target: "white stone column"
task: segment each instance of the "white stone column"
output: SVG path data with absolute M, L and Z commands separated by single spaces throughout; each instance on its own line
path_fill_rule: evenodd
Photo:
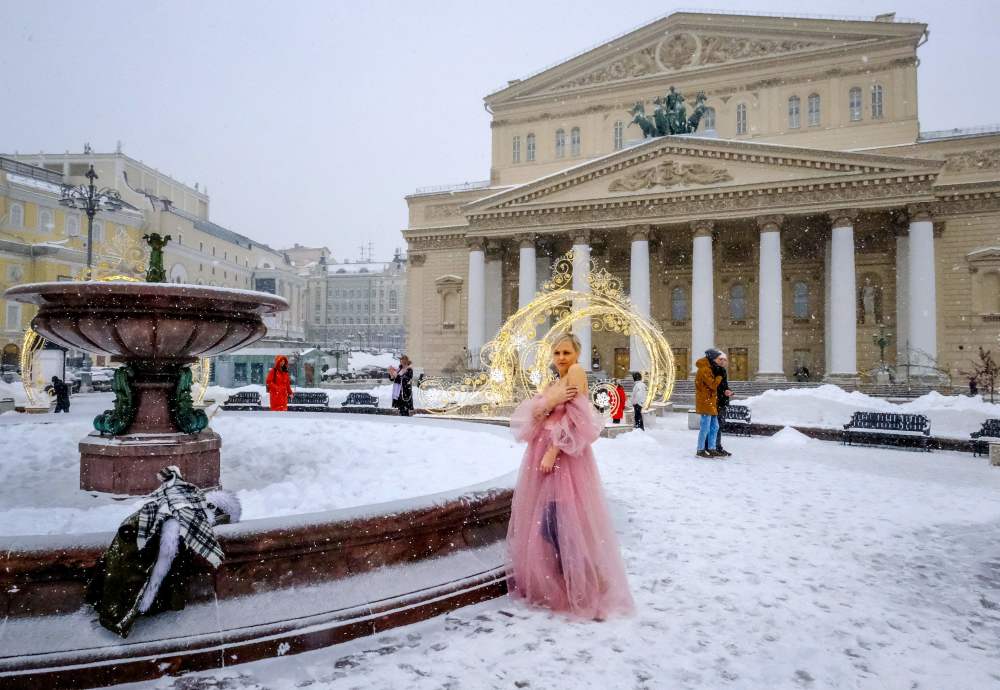
M 485 278 L 485 252 L 482 240 L 471 240 L 470 243 L 469 258 L 468 295 L 468 334 L 467 345 L 469 356 L 469 365 L 473 368 L 478 368 L 480 364 L 479 354 L 485 342 L 486 319 Z
M 824 332 L 823 338 L 824 350 L 824 374 L 829 371 L 831 356 L 832 328 L 830 306 L 830 297 L 831 283 L 830 279 L 831 267 L 831 239 L 828 235 L 824 241 L 824 272 L 823 276 L 824 284 L 823 296 L 824 302 L 824 320 L 823 324 Z
M 830 273 L 830 361 L 827 368 L 826 379 L 832 382 L 853 383 L 857 381 L 856 278 L 854 238 L 853 226 L 858 214 L 857 210 L 843 210 L 829 213 L 832 223 Z
M 691 311 L 692 334 L 691 341 L 691 373 L 696 372 L 695 362 L 704 356 L 704 351 L 715 346 L 715 338 L 713 246 L 712 232 L 714 225 L 711 221 L 694 221 L 691 226 L 693 233 Z
M 908 219 L 903 217 L 896 229 L 896 322 L 895 326 L 896 358 L 896 381 L 905 381 L 907 374 L 907 347 L 909 340 L 909 252 Z
M 933 221 L 925 206 L 910 207 L 908 254 L 909 311 L 908 330 L 911 368 L 910 377 L 936 378 L 937 342 L 937 313 L 935 255 Z
M 500 243 L 491 241 L 487 245 L 485 255 L 485 276 L 484 285 L 486 311 L 485 324 L 485 342 L 492 340 L 496 337 L 503 322 L 503 307 L 502 303 L 503 297 L 502 279 L 503 271 L 503 251 Z
M 783 359 L 783 305 L 782 294 L 783 290 L 780 228 L 784 220 L 782 215 L 758 217 L 757 222 L 760 234 L 759 287 L 758 322 L 759 330 L 759 358 L 756 380 L 779 381 L 786 380 Z
M 537 288 L 537 272 L 535 238 L 531 235 L 519 237 L 519 280 L 518 309 L 523 308 L 529 304 L 535 297 Z
M 630 269 L 630 298 L 636 312 L 649 319 L 651 307 L 650 287 L 649 226 L 640 226 L 632 229 L 631 236 Z M 650 356 L 641 339 L 633 335 L 630 339 L 630 370 L 635 371 L 648 371 L 650 366 Z
M 589 277 L 590 267 L 590 236 L 588 231 L 578 232 L 574 235 L 572 248 L 573 254 L 572 289 L 577 292 L 590 293 Z M 573 324 L 572 329 L 579 339 L 581 344 L 580 363 L 588 373 L 591 369 L 591 318 L 578 319 Z M 578 311 L 588 306 L 589 300 L 583 299 L 573 300 L 573 311 Z

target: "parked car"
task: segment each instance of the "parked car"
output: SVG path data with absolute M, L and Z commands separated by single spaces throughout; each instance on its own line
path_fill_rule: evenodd
M 108 392 L 112 390 L 112 382 L 115 370 L 114 368 L 93 368 L 91 371 L 91 384 L 94 391 Z

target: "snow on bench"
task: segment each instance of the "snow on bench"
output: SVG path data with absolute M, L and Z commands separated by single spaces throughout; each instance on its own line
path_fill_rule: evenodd
M 853 413 L 851 421 L 843 426 L 842 440 L 845 445 L 851 445 L 852 441 L 864 444 L 878 444 L 898 446 L 913 444 L 929 452 L 930 422 L 924 415 L 881 412 L 865 412 L 857 411 Z
M 970 433 L 970 436 L 973 440 L 973 448 L 974 456 L 985 455 L 989 453 L 989 442 L 995 442 L 1000 443 L 1000 419 L 988 419 L 983 422 L 982 427 L 979 431 Z

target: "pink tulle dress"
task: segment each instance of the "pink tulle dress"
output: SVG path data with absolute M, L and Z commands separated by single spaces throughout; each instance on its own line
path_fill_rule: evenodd
M 586 394 L 580 394 L 568 402 L 556 406 L 548 417 L 536 418 L 536 413 L 544 409 L 544 398 L 539 395 L 520 404 L 511 417 L 511 428 L 517 440 L 528 441 L 514 494 L 507 539 L 511 578 L 509 590 L 512 597 L 554 610 L 589 619 L 599 619 L 632 613 L 634 607 L 617 540 L 609 515 L 591 445 L 599 436 L 604 422 L 593 409 Z M 540 468 L 542 457 L 553 444 L 559 448 L 554 470 L 546 475 Z

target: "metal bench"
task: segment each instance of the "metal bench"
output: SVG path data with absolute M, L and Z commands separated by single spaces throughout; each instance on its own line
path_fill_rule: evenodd
M 349 393 L 346 401 L 342 403 L 342 407 L 359 406 L 371 406 L 377 408 L 379 403 L 378 398 L 370 394 L 362 392 L 352 392 Z
M 863 412 L 857 411 L 853 413 L 851 421 L 843 426 L 842 441 L 846 446 L 853 443 L 866 444 L 878 444 L 896 446 L 916 446 L 929 452 L 930 420 L 922 415 L 879 412 Z
M 247 411 L 262 410 L 261 398 L 260 393 L 251 391 L 245 391 L 243 392 L 238 392 L 229 397 L 222 405 L 223 410 Z
M 320 411 L 328 409 L 328 394 L 321 392 L 293 392 L 292 396 L 288 404 L 288 411 Z
M 741 435 L 750 436 L 751 422 L 751 415 L 750 408 L 744 405 L 728 404 L 724 409 L 724 416 L 719 420 L 723 426 L 722 430 L 729 435 Z
M 970 436 L 973 440 L 973 451 L 975 456 L 986 455 L 989 453 L 989 445 L 990 441 L 983 439 L 992 439 L 996 442 L 1000 443 L 1000 419 L 988 419 L 983 422 L 981 430 L 976 432 L 972 432 Z

